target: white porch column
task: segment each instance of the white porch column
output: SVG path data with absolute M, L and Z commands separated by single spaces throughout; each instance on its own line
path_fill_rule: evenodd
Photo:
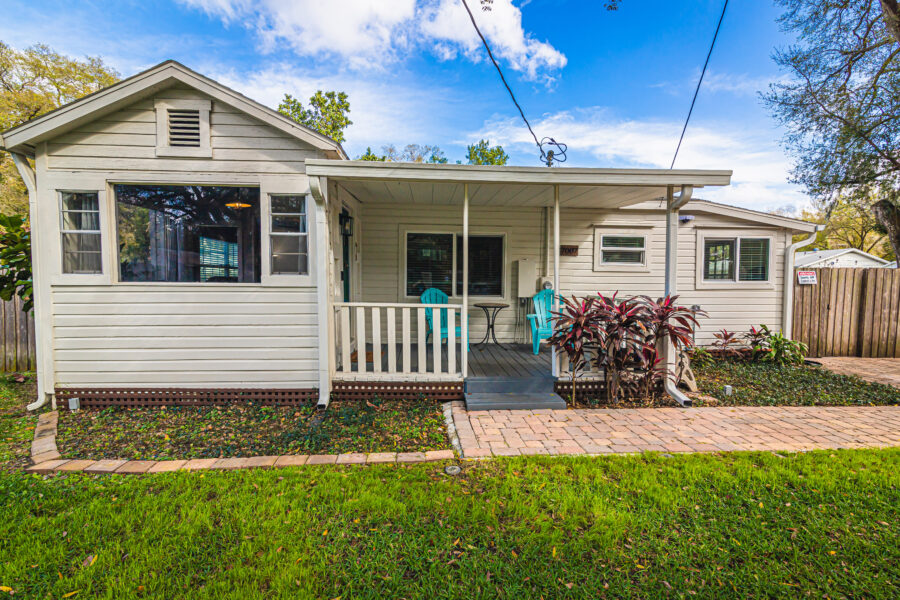
M 664 288 L 666 296 L 677 294 L 677 270 L 678 218 L 678 210 L 690 200 L 693 190 L 692 186 L 682 185 L 680 197 L 674 198 L 674 187 L 670 185 L 667 189 L 666 200 L 666 242 L 665 265 L 665 279 Z M 689 407 L 693 402 L 678 389 L 667 375 L 664 379 L 664 390 L 682 406 Z M 664 367 L 671 372 L 675 371 L 676 354 L 670 341 L 667 337 L 662 343 Z
M 328 230 L 327 178 L 310 177 L 310 190 L 314 200 L 314 238 L 313 255 L 311 259 L 314 269 L 317 295 L 318 347 L 318 379 L 319 397 L 317 405 L 322 408 L 327 407 L 330 401 L 332 366 L 335 342 L 333 316 L 333 295 L 329 280 L 329 273 L 333 268 L 330 251 L 330 236 Z
M 464 184 L 463 221 L 463 253 L 462 257 L 463 263 L 463 294 L 461 314 L 461 358 L 462 376 L 466 379 L 468 372 L 468 297 L 469 269 L 469 205 L 468 184 Z M 449 335 L 454 335 L 454 332 L 448 332 Z
M 560 279 L 559 275 L 560 267 L 560 227 L 559 220 L 560 216 L 559 195 L 559 185 L 554 185 L 554 191 L 553 244 L 553 259 L 554 263 L 553 286 L 553 300 L 552 304 L 554 312 L 559 312 Z M 559 368 L 557 351 L 554 345 L 551 349 L 551 355 L 552 373 L 554 377 L 559 377 Z

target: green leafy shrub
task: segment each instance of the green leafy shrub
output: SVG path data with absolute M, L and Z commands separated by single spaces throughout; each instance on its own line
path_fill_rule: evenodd
M 33 290 L 30 228 L 22 217 L 15 215 L 0 215 L 0 297 L 5 301 L 10 301 L 16 294 L 23 299 L 23 311 L 28 312 L 33 309 Z

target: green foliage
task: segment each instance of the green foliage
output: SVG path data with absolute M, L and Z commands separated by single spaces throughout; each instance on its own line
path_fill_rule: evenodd
M 817 405 L 834 406 L 884 405 L 900 405 L 900 389 L 887 385 L 866 382 L 858 377 L 836 374 L 826 369 L 802 365 L 779 364 L 775 362 L 719 359 L 707 362 L 691 362 L 701 392 L 715 397 L 720 405 L 751 406 L 813 406 Z M 733 385 L 733 395 L 727 397 L 722 390 L 724 385 Z
M 690 354 L 691 365 L 694 367 L 703 367 L 711 364 L 715 359 L 711 353 L 703 347 L 696 346 L 691 349 Z
M 17 471 L 30 464 L 30 443 L 33 438 L 36 416 L 26 410 L 26 405 L 36 400 L 36 388 L 33 374 L 12 374 L 0 375 L 0 474 L 7 471 Z
M 67 474 L 45 477 L 19 473 L 0 476 L 0 585 L 12 588 L 12 598 L 92 598 L 362 598 L 523 598 L 896 598 L 900 535 L 899 450 L 890 449 L 794 453 L 778 456 L 768 452 L 695 455 L 599 457 L 533 457 L 465 463 L 461 476 L 445 476 L 442 464 L 347 467 L 326 466 L 223 472 L 181 472 L 140 476 Z
M 467 152 L 468 164 L 473 165 L 506 165 L 508 161 L 509 157 L 500 145 L 491 147 L 488 141 L 483 139 L 475 144 L 467 146 Z
M 780 332 L 771 333 L 767 341 L 767 347 L 765 352 L 762 357 L 762 361 L 771 362 L 780 365 L 798 365 L 803 363 L 805 357 L 808 353 L 808 347 L 803 343 L 799 341 L 790 339 L 786 337 Z
M 367 147 L 366 152 L 358 157 L 356 160 L 369 161 L 376 161 L 383 162 L 387 160 L 387 157 L 384 155 L 377 155 L 372 151 L 371 147 Z
M 278 111 L 298 122 L 340 143 L 345 141 L 344 130 L 353 123 L 347 116 L 350 111 L 350 104 L 346 93 L 330 91 L 324 92 L 317 90 L 314 95 L 309 98 L 309 108 L 304 107 L 302 103 L 290 94 L 286 94 L 278 107 Z
M 796 159 L 792 179 L 806 187 L 810 194 L 823 205 L 831 207 L 838 198 L 877 199 L 872 205 L 873 213 L 888 235 L 896 255 L 900 253 L 900 120 L 893 117 L 900 113 L 900 25 L 896 0 L 864 0 L 833 2 L 814 0 L 778 0 L 785 9 L 779 23 L 797 42 L 776 52 L 775 60 L 790 78 L 772 85 L 765 99 L 775 116 L 788 130 L 785 143 Z
M 0 299 L 7 301 L 18 295 L 23 301 L 23 311 L 30 312 L 33 307 L 33 289 L 30 228 L 22 217 L 15 215 L 0 215 Z
M 441 149 L 435 145 L 429 145 L 409 144 L 400 149 L 392 144 L 384 145 L 382 149 L 384 153 L 383 159 L 392 162 L 406 162 L 436 164 L 446 164 L 448 160 Z
M 111 85 L 119 80 L 119 75 L 98 57 L 88 57 L 84 60 L 79 60 L 60 54 L 41 44 L 19 51 L 0 41 L 0 131 L 12 128 L 72 101 Z M 26 215 L 28 211 L 27 191 L 10 157 L 5 153 L 0 153 L 0 213 Z

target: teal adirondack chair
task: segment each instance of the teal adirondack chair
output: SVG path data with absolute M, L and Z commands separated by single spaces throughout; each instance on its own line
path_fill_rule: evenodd
M 420 299 L 423 304 L 447 304 L 449 301 L 447 294 L 436 288 L 428 288 L 421 294 Z M 447 309 L 439 309 L 439 332 L 441 341 L 448 339 L 448 320 Z M 433 318 L 433 308 L 425 308 L 425 313 L 428 330 L 426 344 L 435 330 L 435 324 Z M 455 325 L 455 338 L 462 338 L 462 332 L 461 323 Z M 468 341 L 466 341 L 466 348 L 468 351 Z
M 553 332 L 552 323 L 552 306 L 554 291 L 550 289 L 544 289 L 539 292 L 533 297 L 533 301 L 535 313 L 526 315 L 530 323 L 534 355 L 538 355 L 540 350 L 540 340 L 550 338 Z

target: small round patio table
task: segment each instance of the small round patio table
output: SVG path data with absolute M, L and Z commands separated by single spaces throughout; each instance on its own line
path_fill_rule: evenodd
M 484 302 L 474 304 L 474 306 L 481 308 L 485 314 L 487 323 L 487 327 L 483 339 L 473 346 L 481 346 L 489 342 L 489 338 L 493 340 L 493 343 L 500 348 L 505 349 L 499 342 L 496 337 L 495 328 L 496 319 L 499 312 L 505 308 L 509 308 L 509 304 L 503 303 Z

